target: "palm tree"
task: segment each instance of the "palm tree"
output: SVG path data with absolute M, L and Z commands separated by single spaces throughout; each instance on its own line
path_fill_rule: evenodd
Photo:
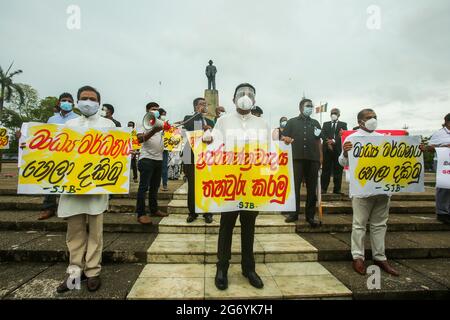
M 3 113 L 4 102 L 10 102 L 11 98 L 14 91 L 18 94 L 21 104 L 25 103 L 24 102 L 24 93 L 21 87 L 17 84 L 13 82 L 13 77 L 17 75 L 22 73 L 22 70 L 17 70 L 10 73 L 10 71 L 13 65 L 13 61 L 5 73 L 0 65 L 0 119 Z M 0 149 L 0 173 L 2 170 L 2 153 Z
M 13 82 L 13 77 L 24 72 L 21 70 L 17 70 L 11 73 L 10 71 L 13 65 L 13 62 L 5 73 L 0 65 L 0 86 L 1 84 L 0 93 L 0 115 L 3 113 L 4 102 L 9 102 L 11 98 L 14 91 L 16 91 L 19 97 L 22 105 L 24 102 L 24 93 L 21 87 L 17 84 Z

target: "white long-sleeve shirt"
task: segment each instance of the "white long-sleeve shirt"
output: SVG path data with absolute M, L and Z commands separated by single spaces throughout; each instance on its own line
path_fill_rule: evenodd
M 108 205 L 109 195 L 105 194 L 106 195 L 61 195 L 58 208 L 58 217 L 65 218 L 81 214 L 96 215 L 100 215 L 108 209 Z M 69 121 L 64 125 L 71 127 L 82 127 L 99 128 L 116 127 L 114 123 L 111 120 L 101 117 L 98 113 L 88 118 L 83 116 Z
M 225 148 L 232 148 L 236 145 L 240 146 L 241 145 L 248 141 L 257 141 L 261 144 L 266 143 L 269 145 L 271 140 L 271 129 L 265 120 L 251 114 L 241 115 L 236 111 L 220 118 L 219 118 L 212 132 L 214 146 L 215 144 L 225 143 Z

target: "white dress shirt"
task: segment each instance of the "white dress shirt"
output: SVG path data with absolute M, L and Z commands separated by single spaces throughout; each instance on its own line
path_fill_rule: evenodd
M 431 138 L 429 142 L 431 145 L 439 147 L 440 146 L 445 146 L 450 145 L 450 130 L 449 130 L 445 127 L 440 130 L 434 133 Z
M 214 145 L 225 143 L 225 149 L 232 149 L 235 145 L 239 146 L 251 141 L 257 141 L 261 144 L 265 143 L 269 144 L 271 140 L 271 129 L 265 120 L 251 114 L 242 115 L 235 111 L 235 112 L 219 118 L 212 132 L 213 140 Z
M 106 195 L 61 195 L 60 197 L 58 209 L 58 217 L 65 218 L 81 214 L 96 215 L 102 214 L 104 212 L 108 209 L 108 205 L 109 195 L 105 194 Z M 116 125 L 111 120 L 101 117 L 98 113 L 88 118 L 83 116 L 68 121 L 65 125 L 69 127 L 79 127 L 102 128 L 110 128 L 108 127 L 116 128 Z

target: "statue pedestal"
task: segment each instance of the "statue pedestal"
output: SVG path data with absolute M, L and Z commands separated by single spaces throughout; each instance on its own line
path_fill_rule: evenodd
M 211 120 L 214 121 L 216 117 L 216 109 L 219 105 L 219 94 L 217 90 L 205 90 L 205 99 L 207 103 L 208 107 L 208 113 L 206 117 Z

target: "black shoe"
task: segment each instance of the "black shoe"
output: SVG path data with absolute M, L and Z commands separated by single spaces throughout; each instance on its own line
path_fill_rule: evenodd
M 189 215 L 187 218 L 187 223 L 191 223 L 195 221 L 197 218 L 197 216 Z
M 101 285 L 101 280 L 99 276 L 95 277 L 92 277 L 88 278 L 87 283 L 87 285 L 88 291 L 93 292 L 97 291 L 100 287 Z
M 264 284 L 262 280 L 255 271 L 250 271 L 252 272 L 243 272 L 243 276 L 247 278 L 248 278 L 250 284 L 254 287 L 258 289 L 262 289 L 264 286 Z
M 450 216 L 444 215 L 438 215 L 437 218 L 437 220 L 445 224 L 450 224 Z
M 327 191 L 325 190 L 321 190 L 321 194 L 327 194 Z
M 307 221 L 309 224 L 311 228 L 316 228 L 321 226 L 322 224 L 322 223 L 313 219 L 307 219 Z
M 340 195 L 342 196 L 346 194 L 340 191 L 334 191 L 333 194 Z
M 291 223 L 295 222 L 299 220 L 298 217 L 298 216 L 289 215 L 285 220 L 286 223 Z
M 224 270 L 220 268 L 217 268 L 215 279 L 215 285 L 217 288 L 218 289 L 222 291 L 226 290 L 228 287 L 228 283 L 227 272 Z
M 213 222 L 213 218 L 212 215 L 208 215 L 204 216 L 205 221 L 207 224 L 211 224 Z
M 73 290 L 68 287 L 68 282 L 70 275 L 67 275 L 62 283 L 56 288 L 57 293 L 61 294 L 67 292 L 71 290 Z M 82 273 L 80 281 L 83 282 L 87 280 L 88 279 L 84 273 Z

